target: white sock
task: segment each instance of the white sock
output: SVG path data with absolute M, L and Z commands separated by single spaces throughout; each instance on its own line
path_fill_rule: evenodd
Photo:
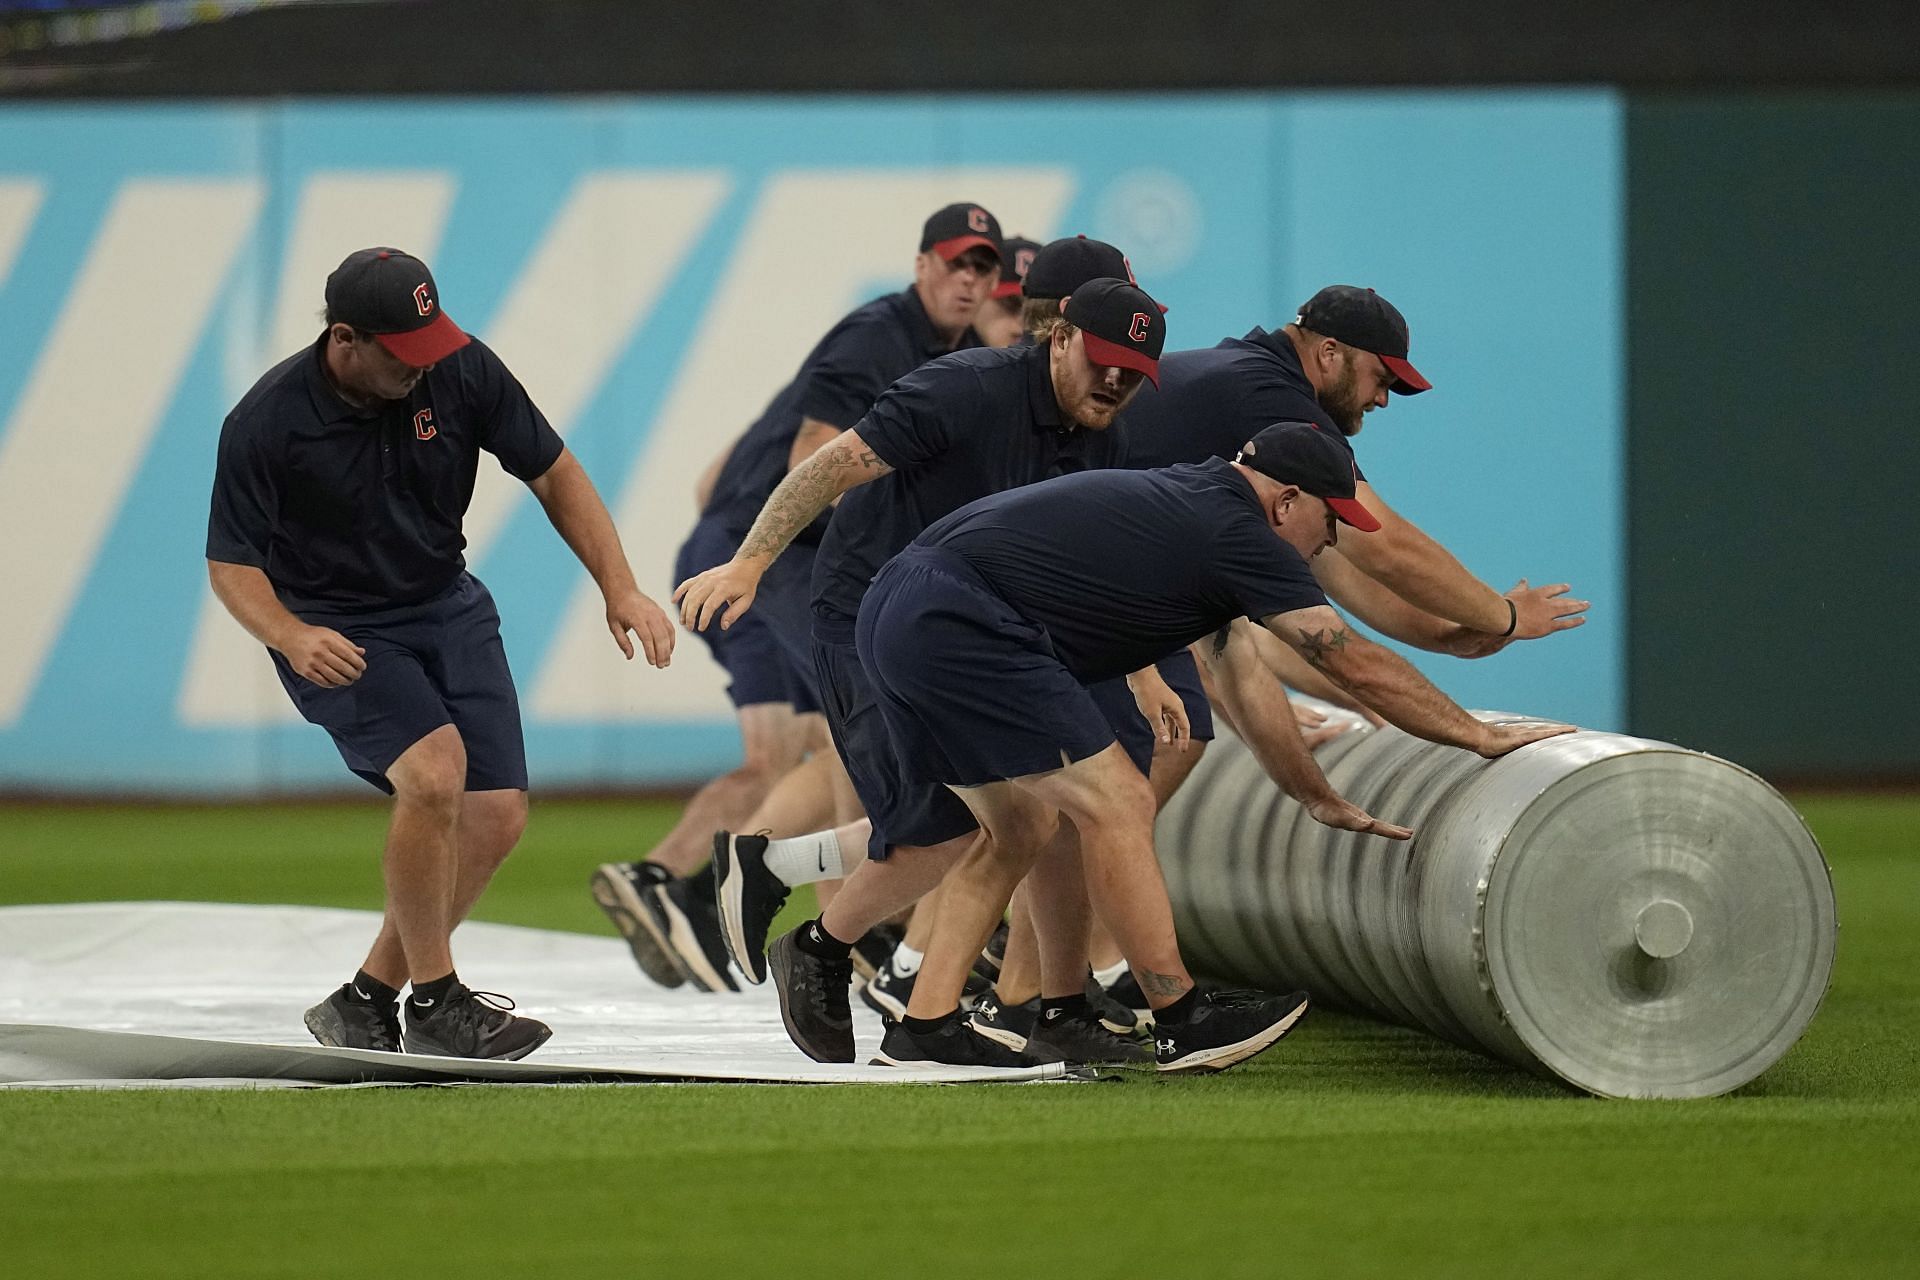
M 786 885 L 795 886 L 843 877 L 841 848 L 836 831 L 831 829 L 823 832 L 770 841 L 765 854 L 765 863 L 769 870 Z
M 1124 958 L 1108 968 L 1094 971 L 1094 976 L 1103 988 L 1110 986 L 1128 971 L 1128 965 Z
M 916 974 L 924 959 L 924 953 L 914 949 L 903 942 L 897 945 L 892 957 L 892 967 L 901 977 L 910 977 Z

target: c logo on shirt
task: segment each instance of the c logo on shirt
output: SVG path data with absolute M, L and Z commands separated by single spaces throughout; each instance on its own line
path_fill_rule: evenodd
M 987 214 L 982 208 L 974 207 L 969 209 L 967 220 L 969 228 L 976 233 L 986 233 L 988 229 Z
M 429 408 L 418 411 L 414 416 L 413 427 L 417 438 L 422 441 L 432 440 L 437 434 L 437 428 L 433 423 L 433 411 Z
M 1152 319 L 1145 313 L 1135 312 L 1132 316 L 1128 331 L 1129 338 L 1137 343 L 1143 342 L 1147 339 Z
M 413 290 L 413 295 L 419 315 L 423 317 L 430 315 L 435 304 L 428 291 L 428 283 L 422 282 Z

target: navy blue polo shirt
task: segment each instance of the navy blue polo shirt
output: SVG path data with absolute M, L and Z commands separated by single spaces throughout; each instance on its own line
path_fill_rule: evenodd
M 325 334 L 317 343 L 269 370 L 230 412 L 221 430 L 206 547 L 208 560 L 261 568 L 292 612 L 353 613 L 419 603 L 444 592 L 465 569 L 462 521 L 472 497 L 480 450 L 488 451 L 515 477 L 528 482 L 544 474 L 562 453 L 563 442 L 499 358 L 477 338 L 431 368 L 405 400 L 356 408 L 338 396 L 321 368 Z
M 1209 457 L 1232 458 L 1259 430 L 1278 421 L 1312 422 L 1352 451 L 1350 442 L 1319 403 L 1287 334 L 1255 328 L 1242 339 L 1225 338 L 1214 347 L 1168 353 L 1160 357 L 1158 389 L 1145 382 L 1121 416 L 1127 468 L 1147 468 L 1197 462 Z
M 855 427 L 862 441 L 895 470 L 844 494 L 834 515 L 814 568 L 813 605 L 815 619 L 850 627 L 875 571 L 931 524 L 973 500 L 1035 482 L 1064 471 L 1113 465 L 1112 432 L 1087 430 L 1063 421 L 1052 388 L 1048 346 L 1015 347 L 963 351 L 932 362 L 898 380 Z
M 989 587 L 1026 619 L 1046 629 L 1064 667 L 1087 684 L 1142 669 L 1244 615 L 1254 620 L 1327 603 L 1305 559 L 1270 528 L 1249 482 L 1225 460 L 1211 460 L 1150 471 L 1109 470 L 1070 475 L 976 501 L 925 529 L 916 544 L 941 548 L 962 557 Z
M 703 517 L 717 517 L 737 539 L 745 536 L 769 495 L 787 473 L 790 451 L 804 417 L 846 428 L 855 424 L 894 381 L 929 360 L 957 349 L 937 335 L 914 288 L 870 301 L 841 319 L 815 346 L 797 374 L 736 443 L 720 473 Z M 799 540 L 818 541 L 827 524 L 825 514 Z M 978 338 L 968 329 L 957 346 L 977 346 Z

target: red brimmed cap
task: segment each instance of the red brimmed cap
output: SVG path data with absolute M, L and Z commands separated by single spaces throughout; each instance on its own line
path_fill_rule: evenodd
M 1394 394 L 1411 395 L 1431 389 L 1431 383 L 1408 361 L 1409 329 L 1401 313 L 1371 289 L 1340 285 L 1323 288 L 1301 307 L 1295 323 L 1316 333 L 1379 356 L 1395 380 L 1389 389 Z
M 1054 240 L 1042 247 L 1035 256 L 1030 270 L 1023 274 L 1023 295 L 1029 298 L 1061 299 L 1070 295 L 1083 284 L 1099 278 L 1120 278 L 1137 285 L 1137 280 L 1125 255 L 1113 245 L 1081 235 Z M 1163 314 L 1169 308 L 1157 304 Z
M 1163 309 L 1138 286 L 1124 279 L 1100 278 L 1081 285 L 1062 304 L 1062 316 L 1082 332 L 1086 355 L 1096 365 L 1138 370 L 1157 386 L 1157 363 L 1164 346 L 1166 330 Z
M 397 249 L 381 247 L 361 250 L 347 257 L 327 279 L 325 298 L 329 319 L 371 333 L 394 358 L 420 369 L 434 364 L 472 341 L 440 308 L 437 287 L 425 263 Z
M 1002 233 L 997 219 L 981 205 L 963 202 L 948 205 L 932 214 L 923 225 L 920 252 L 933 252 L 948 262 L 975 246 L 985 247 L 1004 263 L 1001 245 Z
M 1357 478 L 1353 457 L 1344 441 L 1310 423 L 1286 422 L 1266 426 L 1245 444 L 1235 460 L 1281 483 L 1292 485 L 1323 500 L 1339 521 L 1361 531 L 1372 532 L 1382 527 L 1376 517 L 1356 498 Z
M 1022 296 L 1024 283 L 1036 254 L 1042 248 L 1036 241 L 1015 235 L 1002 241 L 1002 275 L 991 296 L 998 299 Z

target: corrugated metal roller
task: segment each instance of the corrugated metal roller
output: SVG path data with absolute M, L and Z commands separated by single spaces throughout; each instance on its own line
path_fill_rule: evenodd
M 1337 790 L 1378 817 L 1416 828 L 1410 844 L 1323 828 L 1273 785 L 1240 741 L 1224 732 L 1159 821 L 1159 847 L 1183 947 L 1196 971 L 1272 989 L 1305 988 L 1321 1001 L 1442 1036 L 1602 1096 L 1677 1098 L 1717 1096 L 1752 1080 L 1781 1057 L 1807 1027 L 1828 986 L 1838 928 L 1830 876 L 1818 845 L 1794 809 L 1762 779 L 1724 760 L 1659 742 L 1585 731 L 1531 745 L 1493 763 L 1389 729 L 1356 729 L 1316 752 Z

